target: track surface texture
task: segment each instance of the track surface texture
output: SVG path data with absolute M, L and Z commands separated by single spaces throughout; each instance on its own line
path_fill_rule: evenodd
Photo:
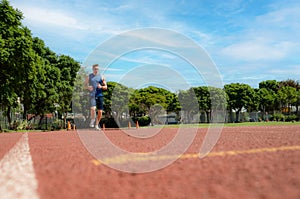
M 36 180 L 37 187 L 32 187 L 36 194 L 35 198 L 46 199 L 62 199 L 125 198 L 178 198 L 217 199 L 221 198 L 266 199 L 300 199 L 300 124 L 292 125 L 249 127 L 224 127 L 220 138 L 211 152 L 205 157 L 200 159 L 197 155 L 208 128 L 199 128 L 192 144 L 183 155 L 170 165 L 156 171 L 144 173 L 131 173 L 123 172 L 113 169 L 94 157 L 85 147 L 76 131 L 65 131 L 37 132 L 0 134 L 0 179 L 0 198 L 31 198 L 32 193 L 19 196 L 27 188 L 21 184 L 28 185 L 32 175 Z M 150 138 L 141 139 L 129 136 L 120 130 L 111 130 L 107 129 L 103 132 L 114 144 L 127 151 L 145 153 L 157 150 L 169 143 L 176 133 L 176 128 L 163 128 L 161 132 Z M 122 159 L 116 159 L 116 164 L 130 164 Z M 15 169 L 22 173 L 28 173 L 33 172 L 31 176 L 16 174 Z M 147 129 L 141 128 L 135 131 L 147 133 Z M 150 161 L 159 161 L 163 157 L 158 157 Z M 28 166 L 28 170 L 23 171 L 23 164 Z M 17 154 L 27 154 L 24 161 L 25 155 L 17 156 Z M 10 165 L 8 170 L 5 165 Z M 22 147 L 27 143 L 28 147 Z M 18 150 L 13 150 L 19 146 Z

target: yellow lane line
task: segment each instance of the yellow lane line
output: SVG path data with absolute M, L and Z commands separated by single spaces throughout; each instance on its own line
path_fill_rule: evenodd
M 102 161 L 94 159 L 92 161 L 93 164 L 97 166 L 97 165 L 106 164 L 121 164 L 129 162 L 153 161 L 163 160 L 174 159 L 186 159 L 199 158 L 199 154 L 197 153 L 193 154 L 173 155 L 160 155 L 158 156 L 153 154 L 147 153 L 132 153 L 134 154 L 123 155 L 110 158 L 106 158 Z M 300 146 L 295 145 L 297 146 L 285 146 L 270 148 L 261 148 L 245 150 L 225 151 L 215 152 L 208 153 L 206 157 L 227 156 L 239 155 L 244 154 L 252 154 L 268 152 L 286 151 L 293 150 L 300 150 Z

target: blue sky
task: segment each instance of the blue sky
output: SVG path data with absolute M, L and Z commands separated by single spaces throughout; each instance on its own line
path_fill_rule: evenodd
M 162 1 L 148 0 L 116 1 L 100 0 L 73 0 L 69 1 L 55 0 L 10 0 L 11 5 L 23 12 L 24 16 L 23 24 L 27 26 L 32 32 L 36 36 L 44 40 L 47 46 L 58 54 L 69 55 L 89 68 L 88 58 L 102 43 L 128 31 L 152 27 L 170 30 L 182 35 L 201 46 L 215 65 L 223 84 L 234 83 L 245 83 L 257 89 L 260 81 L 275 79 L 279 81 L 289 79 L 300 80 L 300 2 L 295 0 L 251 0 L 247 1 L 235 0 L 230 1 L 212 0 L 187 1 L 181 0 L 170 0 Z M 167 88 L 169 81 L 174 80 L 177 73 L 185 80 L 188 86 L 195 86 L 208 84 L 203 76 L 196 73 L 191 64 L 169 51 L 161 51 L 156 49 L 132 51 L 115 60 L 107 67 L 104 73 L 108 81 L 125 82 L 132 77 L 131 71 L 135 71 L 135 75 L 144 80 L 137 87 L 151 83 L 151 70 L 159 70 Z M 169 41 L 169 36 L 162 34 L 155 42 Z M 141 66 L 145 69 L 150 68 L 149 72 L 136 68 Z M 178 88 L 170 88 L 175 90 L 180 89 L 182 85 L 178 84 Z M 175 72 L 172 76 L 168 68 Z

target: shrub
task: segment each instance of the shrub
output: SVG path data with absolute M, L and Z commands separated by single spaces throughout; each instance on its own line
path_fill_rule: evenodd
M 58 130 L 62 129 L 63 125 L 63 120 L 56 119 L 52 124 L 51 126 L 51 130 Z
M 113 117 L 109 118 L 102 118 L 100 122 L 100 126 L 103 126 L 103 122 L 104 123 L 106 128 L 119 128 L 118 124 L 116 122 Z
M 276 113 L 274 114 L 270 117 L 271 122 L 272 121 L 285 121 L 285 116 L 281 113 Z
M 299 117 L 297 115 L 293 114 L 294 115 L 290 115 L 286 116 L 285 122 L 286 121 L 288 122 L 293 121 L 298 121 L 299 119 Z
M 11 124 L 9 126 L 9 130 L 15 130 L 13 131 L 20 130 L 28 130 L 32 129 L 30 124 L 29 124 L 27 120 L 17 120 L 15 121 Z
M 143 116 L 139 117 L 135 117 L 131 119 L 136 123 L 137 120 L 138 122 L 140 127 L 141 126 L 148 126 L 150 123 L 151 122 L 151 118 L 148 116 Z
M 27 129 L 28 124 L 27 120 L 24 120 L 20 121 L 17 127 L 17 130 L 23 130 Z

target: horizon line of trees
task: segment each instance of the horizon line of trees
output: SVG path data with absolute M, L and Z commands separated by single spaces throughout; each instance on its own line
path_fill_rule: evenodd
M 173 93 L 163 88 L 153 86 L 149 86 L 145 88 L 137 89 L 130 88 L 116 82 L 108 82 L 108 90 L 104 92 L 104 104 L 105 116 L 109 118 L 113 117 L 117 120 L 128 117 L 133 118 L 148 115 L 154 122 L 158 120 L 157 116 L 167 113 L 175 113 L 180 116 L 180 111 L 186 112 L 182 119 L 187 123 L 191 122 L 194 115 L 199 114 L 206 118 L 206 122 L 213 122 L 214 113 L 222 111 L 229 115 L 229 122 L 236 122 L 240 121 L 239 116 L 242 110 L 249 112 L 262 112 L 262 120 L 266 120 L 270 116 L 278 113 L 288 115 L 292 114 L 292 106 L 296 109 L 293 113 L 299 118 L 300 92 L 300 85 L 299 80 L 288 79 L 284 81 L 268 80 L 259 83 L 259 88 L 252 88 L 250 85 L 242 83 L 235 83 L 227 84 L 222 88 L 218 88 L 207 86 L 201 86 L 193 87 Z M 83 88 L 84 77 L 88 74 L 82 69 L 78 74 L 75 86 L 73 98 L 73 112 L 82 113 L 88 118 L 88 100 L 87 93 Z

